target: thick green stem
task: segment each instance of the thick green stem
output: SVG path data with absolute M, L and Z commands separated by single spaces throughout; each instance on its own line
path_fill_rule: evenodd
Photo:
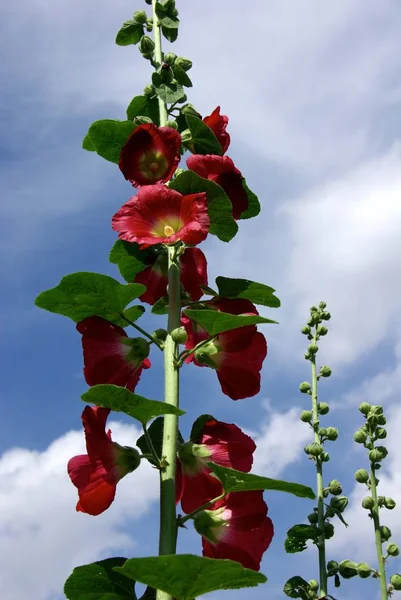
M 160 500 L 160 528 L 159 555 L 175 554 L 176 550 L 177 527 L 175 495 L 175 482 L 178 424 L 178 417 L 174 415 L 164 415 L 164 422 L 162 457 L 165 465 L 160 472 L 161 489 Z M 180 326 L 180 269 L 179 258 L 174 247 L 168 247 L 168 287 L 169 307 L 167 336 L 164 349 L 165 383 L 165 402 L 177 407 L 179 403 L 179 370 L 176 365 L 178 357 L 178 345 L 172 339 L 171 332 Z M 171 600 L 171 596 L 163 591 L 157 590 L 157 600 Z
M 323 486 L 322 459 L 319 455 L 316 459 L 317 481 L 317 489 L 316 494 L 317 498 L 318 520 L 317 526 L 323 533 L 319 536 L 317 544 L 318 550 L 319 562 L 320 596 L 327 596 L 327 590 L 326 554 L 324 528 L 325 522 L 324 517 L 325 509 L 324 505 Z M 314 438 L 316 443 L 321 444 L 320 434 L 318 433 L 319 429 L 318 398 L 317 393 L 317 382 L 316 353 L 311 356 L 312 378 L 312 406 L 313 418 Z M 317 337 L 315 332 L 313 344 L 317 343 Z
M 370 475 L 370 489 L 372 498 L 374 502 L 374 507 L 371 509 L 371 513 L 374 525 L 375 535 L 375 539 L 378 563 L 378 569 L 380 584 L 381 600 L 388 600 L 387 585 L 387 581 L 384 557 L 383 557 L 381 536 L 380 529 L 379 507 L 378 504 L 377 487 L 375 470 L 372 462 L 371 464 Z
M 159 67 L 162 63 L 161 32 L 159 21 L 156 12 L 156 6 L 157 0 L 152 0 L 152 8 L 154 41 L 155 45 L 154 56 L 155 62 Z M 168 117 L 166 105 L 164 101 L 158 95 L 160 126 L 164 126 L 168 122 Z

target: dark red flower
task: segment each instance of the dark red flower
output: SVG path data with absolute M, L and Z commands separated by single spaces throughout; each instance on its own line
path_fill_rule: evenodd
M 229 146 L 230 142 L 230 135 L 226 132 L 226 128 L 228 124 L 229 118 L 225 115 L 220 115 L 220 106 L 218 106 L 210 115 L 203 118 L 203 122 L 212 130 L 219 142 L 221 146 L 224 154 L 226 152 Z
M 252 439 L 234 424 L 228 424 L 211 418 L 204 424 L 198 440 L 185 442 L 180 448 L 179 453 L 181 468 L 177 473 L 177 501 L 181 501 L 182 510 L 186 513 L 192 512 L 207 502 L 220 495 L 223 490 L 220 482 L 214 477 L 210 475 L 211 471 L 206 462 L 213 462 L 219 465 L 247 472 L 252 468 L 253 456 L 256 446 Z
M 184 195 L 161 184 L 144 186 L 139 190 L 137 195 L 131 198 L 112 218 L 112 229 L 118 233 L 120 239 L 130 242 L 137 242 L 141 248 L 146 248 L 156 244 L 173 244 L 180 240 L 189 245 L 197 245 L 207 237 L 210 223 L 207 206 L 207 197 L 205 192 Z
M 181 283 L 190 300 L 195 301 L 199 300 L 202 296 L 203 292 L 200 286 L 208 284 L 206 258 L 202 251 L 198 248 L 186 248 L 184 253 L 181 257 L 181 271 L 180 273 Z M 134 282 L 144 284 L 147 288 L 146 292 L 140 296 L 140 300 L 148 303 L 152 305 L 167 294 L 168 273 L 167 268 L 167 254 L 161 252 L 153 264 L 147 267 L 135 276 Z
M 241 173 L 235 166 L 232 160 L 228 156 L 202 155 L 192 155 L 186 161 L 187 167 L 202 177 L 213 181 L 222 187 L 232 204 L 233 214 L 234 219 L 239 219 L 242 213 L 248 209 L 248 197 L 246 192 L 242 185 L 243 177 Z
M 119 166 L 125 178 L 135 186 L 148 185 L 158 182 L 167 182 L 172 176 L 180 162 L 180 154 L 181 136 L 175 129 L 168 127 L 158 127 L 150 122 L 138 126 L 128 139 L 121 152 Z
M 117 482 L 128 473 L 136 469 L 140 463 L 139 453 L 135 449 L 121 446 L 111 440 L 111 430 L 105 431 L 106 421 L 111 409 L 86 406 L 82 414 L 82 419 L 86 440 L 87 455 L 78 455 L 69 460 L 67 470 L 72 482 L 78 489 L 79 500 L 75 510 L 92 515 L 98 515 L 105 511 L 114 500 Z
M 108 383 L 126 387 L 133 392 L 140 378 L 143 369 L 148 369 L 152 365 L 147 357 L 149 353 L 149 344 L 144 338 L 128 338 L 124 329 L 98 316 L 93 316 L 85 319 L 77 324 L 76 328 L 82 335 L 82 341 L 84 360 L 84 377 L 89 386 Z
M 272 521 L 267 515 L 267 506 L 263 499 L 263 491 L 229 493 L 224 499 L 217 502 L 210 509 L 202 511 L 194 517 L 194 524 L 196 529 L 202 536 L 203 556 L 213 558 L 234 560 L 241 563 L 243 567 L 259 571 L 262 557 L 272 541 L 274 531 Z
M 187 362 L 193 361 L 197 366 L 208 366 L 215 369 L 223 392 L 234 400 L 244 399 L 256 395 L 260 390 L 260 383 L 261 379 L 260 372 L 267 353 L 267 345 L 265 337 L 257 331 L 256 326 L 250 325 L 222 333 L 218 335 L 188 358 Z M 259 314 L 253 304 L 247 300 L 227 299 L 219 298 L 206 304 L 207 308 L 213 308 L 222 312 L 234 314 Z M 187 332 L 188 338 L 184 348 L 191 349 L 208 338 L 207 332 L 183 314 L 181 321 Z

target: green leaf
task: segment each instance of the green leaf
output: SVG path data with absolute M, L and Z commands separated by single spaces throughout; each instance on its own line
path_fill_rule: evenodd
M 91 140 L 89 136 L 89 134 L 87 134 L 83 140 L 82 144 L 82 148 L 85 150 L 93 152 L 94 151 L 96 151 L 96 149 Z
M 165 38 L 171 43 L 175 42 L 178 37 L 178 25 L 173 27 L 168 27 L 164 25 L 162 25 L 162 33 Z
M 248 200 L 248 208 L 241 214 L 240 219 L 247 219 L 255 217 L 259 214 L 261 209 L 260 204 L 258 198 L 249 188 L 246 183 L 245 177 L 242 179 L 242 185 L 245 190 L 247 194 Z
M 264 490 L 271 490 L 289 493 L 298 497 L 304 498 L 315 499 L 315 494 L 311 488 L 301 484 L 272 479 L 220 466 L 213 463 L 208 463 L 208 465 L 223 485 L 224 489 L 227 493 L 232 492 Z
M 265 323 L 276 323 L 278 322 L 256 315 L 235 315 L 214 310 L 202 309 L 186 309 L 184 312 L 189 318 L 203 327 L 210 336 L 214 336 L 226 331 L 227 331 L 250 325 L 255 325 Z
M 305 581 L 302 577 L 298 576 L 294 576 L 287 581 L 283 589 L 284 593 L 291 598 L 299 598 L 302 600 L 308 600 L 309 585 L 307 581 Z
M 172 82 L 168 83 L 163 82 L 158 72 L 152 73 L 152 82 L 155 88 L 157 94 L 164 102 L 169 103 L 175 103 L 184 98 L 185 94 L 183 87 L 177 83 Z
M 285 541 L 285 549 L 287 553 L 296 553 L 304 551 L 307 547 L 307 540 L 316 541 L 320 534 L 320 530 L 315 526 L 307 524 L 298 524 L 290 528 L 287 532 L 287 537 Z
M 144 313 L 146 308 L 141 305 L 136 305 L 138 306 L 133 306 L 129 308 L 124 311 L 124 315 L 131 321 L 134 322 L 140 318 Z M 127 325 L 126 321 L 124 325 Z
M 186 554 L 154 557 L 129 559 L 122 567 L 116 567 L 116 571 L 135 580 L 165 592 L 169 594 L 178 600 L 191 600 L 209 592 L 224 589 L 238 589 L 246 587 L 253 587 L 266 582 L 266 577 L 260 573 L 243 567 L 237 562 L 224 559 L 212 559 Z
M 87 565 L 76 567 L 68 578 L 65 583 L 64 590 L 65 596 L 70 600 L 136 600 L 136 596 L 134 590 L 134 586 L 131 580 L 112 569 L 115 567 L 119 567 L 123 566 L 127 559 L 117 557 L 95 562 Z
M 128 119 L 131 120 L 138 116 L 146 116 L 152 119 L 154 124 L 159 125 L 159 113 L 158 102 L 156 97 L 141 96 L 135 96 L 132 100 L 127 108 L 126 114 Z
M 159 315 L 163 315 L 168 314 L 168 296 L 164 296 L 157 301 L 155 303 L 152 307 L 151 312 L 154 314 Z
M 130 44 L 136 45 L 141 39 L 144 34 L 144 29 L 143 25 L 133 20 L 128 21 L 124 22 L 116 37 L 116 44 L 122 46 L 132 45 Z
M 186 120 L 191 133 L 194 146 L 194 153 L 199 154 L 212 154 L 221 156 L 223 152 L 222 148 L 217 138 L 211 129 L 199 118 L 194 115 L 186 114 Z
M 285 550 L 288 553 L 298 553 L 302 552 L 307 549 L 307 545 L 306 541 L 291 537 L 287 537 L 284 544 Z
M 183 68 L 176 64 L 171 68 L 173 68 L 174 76 L 178 84 L 188 87 L 192 87 L 192 83 L 191 80 Z
M 80 272 L 65 276 L 56 287 L 41 293 L 35 300 L 36 306 L 57 314 L 61 314 L 70 318 L 75 322 L 79 322 L 87 317 L 97 315 L 120 326 L 124 326 L 128 323 L 122 319 L 121 314 L 129 303 L 145 292 L 146 287 L 141 284 L 132 284 L 124 285 L 106 275 L 88 272 Z
M 208 201 L 208 210 L 210 221 L 210 233 L 215 235 L 221 240 L 227 242 L 231 240 L 236 234 L 238 230 L 238 226 L 232 216 L 232 204 L 222 188 L 214 182 L 203 178 L 192 171 L 188 170 L 180 174 L 170 182 L 169 187 L 176 190 L 185 195 L 201 192 L 206 192 Z
M 87 134 L 84 139 L 85 146 L 92 145 L 97 154 L 108 161 L 118 164 L 120 157 L 121 151 L 131 134 L 137 126 L 133 121 L 121 121 L 105 119 L 94 122 L 90 127 Z
M 275 308 L 280 307 L 281 303 L 279 299 L 274 295 L 275 289 L 269 286 L 244 279 L 238 279 L 219 276 L 216 279 L 216 284 L 218 288 L 218 293 L 221 297 L 230 298 L 237 298 L 246 299 L 255 304 Z
M 110 262 L 117 265 L 121 275 L 127 282 L 132 282 L 137 274 L 141 272 L 147 267 L 155 262 L 158 252 L 158 247 L 153 247 L 141 250 L 139 244 L 127 242 L 122 240 L 117 240 L 114 244 L 110 252 L 109 257 Z
M 109 408 L 114 411 L 124 413 L 144 424 L 156 416 L 167 414 L 183 415 L 185 412 L 167 403 L 148 399 L 133 393 L 127 389 L 122 387 L 110 384 L 100 384 L 91 387 L 81 397 L 84 402 L 94 404 L 101 407 Z
M 159 458 L 161 459 L 162 453 L 163 431 L 164 421 L 164 417 L 157 417 L 151 424 L 148 428 L 148 433 L 151 439 L 154 448 Z M 136 444 L 144 454 L 149 454 L 151 451 L 148 445 L 145 435 L 141 435 L 137 440 Z M 184 443 L 181 433 L 178 430 L 178 440 L 180 443 Z M 154 461 L 150 460 L 148 461 L 154 464 Z
M 196 419 L 192 427 L 190 436 L 190 440 L 195 443 L 199 443 L 203 429 L 203 428 L 207 421 L 214 420 L 213 416 L 209 414 L 203 414 Z

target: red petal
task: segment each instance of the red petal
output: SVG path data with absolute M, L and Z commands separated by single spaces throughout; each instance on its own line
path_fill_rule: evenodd
M 220 105 L 210 115 L 203 118 L 203 122 L 213 131 L 219 142 L 221 146 L 224 154 L 226 152 L 230 143 L 230 135 L 226 132 L 226 128 L 228 124 L 228 117 L 225 115 L 220 115 Z
M 140 301 L 148 303 L 152 305 L 167 294 L 167 285 L 168 281 L 167 272 L 165 273 L 161 272 L 158 265 L 151 265 L 136 275 L 134 279 L 135 283 L 141 283 L 147 287 L 146 292 L 140 296 Z
M 206 258 L 202 251 L 198 248 L 187 248 L 181 259 L 181 281 L 185 291 L 189 294 L 191 301 L 197 301 L 203 296 L 203 292 L 200 286 L 208 284 L 207 269 L 207 263 Z
M 193 476 L 189 476 L 184 473 L 183 477 L 184 481 L 184 486 L 181 498 L 181 506 L 183 511 L 187 514 L 195 510 L 207 502 L 217 497 L 222 494 L 223 488 L 219 480 L 203 471 Z
M 206 422 L 199 443 L 206 445 L 211 452 L 211 460 L 217 464 L 246 472 L 250 472 L 253 462 L 253 453 L 256 448 L 254 441 L 248 435 L 244 434 L 240 428 L 233 424 L 228 424 L 214 420 Z

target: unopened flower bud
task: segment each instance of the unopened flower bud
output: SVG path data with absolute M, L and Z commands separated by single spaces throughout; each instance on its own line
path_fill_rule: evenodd
M 187 341 L 188 337 L 187 333 L 184 327 L 182 326 L 175 329 L 171 332 L 171 336 L 173 341 L 178 344 L 183 344 Z
M 190 59 L 182 57 L 178 57 L 175 62 L 175 64 L 182 68 L 184 71 L 188 71 L 190 70 L 192 66 L 192 62 Z
M 330 505 L 335 511 L 337 511 L 341 513 L 345 510 L 348 504 L 348 500 L 349 499 L 344 496 L 335 496 L 331 498 Z
M 330 481 L 328 487 L 330 494 L 335 495 L 340 495 L 342 492 L 342 487 L 339 481 L 335 479 L 335 480 Z
M 302 382 L 299 387 L 299 389 L 301 393 L 310 393 L 311 387 L 310 383 L 306 382 Z
M 329 405 L 325 402 L 319 402 L 318 405 L 318 413 L 322 415 L 325 415 L 329 413 Z
M 339 566 L 338 562 L 333 560 L 332 560 L 327 563 L 327 572 L 328 576 L 332 576 L 336 574 L 338 572 Z
M 382 455 L 383 459 L 387 457 L 388 455 L 388 451 L 386 447 L 382 446 L 377 446 L 376 449 L 379 450 Z
M 386 526 L 381 526 L 380 529 L 381 541 L 383 542 L 387 541 L 391 538 L 392 534 L 390 529 Z
M 319 307 L 322 311 L 323 310 L 327 307 L 327 303 L 323 301 L 319 302 Z
M 182 142 L 187 145 L 192 143 L 192 135 L 190 130 L 189 129 L 185 129 L 181 134 Z
M 323 452 L 320 457 L 322 462 L 328 462 L 330 460 L 330 456 L 328 452 Z
M 320 373 L 322 377 L 330 377 L 332 373 L 330 367 L 326 366 L 322 366 L 320 369 Z
M 143 92 L 145 96 L 150 97 L 154 95 L 155 95 L 155 89 L 153 85 L 151 84 L 147 84 L 149 85 L 146 85 Z
M 400 591 L 401 589 L 401 575 L 399 574 L 395 574 L 390 577 L 390 582 L 393 587 L 396 591 Z
M 394 557 L 399 555 L 400 551 L 399 552 L 399 548 L 396 543 L 392 543 L 388 545 L 387 550 L 387 554 Z
M 370 426 L 372 427 L 376 427 L 379 423 L 379 416 L 372 413 L 370 413 L 367 417 L 367 421 Z
M 392 510 L 395 508 L 396 504 L 396 503 L 393 499 L 389 497 L 385 497 L 384 501 L 384 505 L 386 509 Z
M 149 33 L 150 32 L 153 30 L 153 18 L 151 17 L 149 17 L 146 22 L 146 29 Z
M 374 502 L 372 497 L 368 496 L 362 500 L 362 507 L 367 510 L 371 510 L 374 506 Z
M 372 405 L 371 408 L 371 412 L 376 415 L 382 415 L 383 413 L 383 407 L 380 405 Z
M 376 430 L 375 434 L 378 439 L 385 439 L 387 436 L 387 430 L 382 427 L 381 427 Z
M 149 36 L 143 35 L 139 43 L 139 47 L 140 51 L 143 55 L 150 55 L 153 53 L 155 46 L 154 42 Z
M 163 63 L 159 72 L 162 82 L 168 84 L 172 82 L 174 78 L 174 74 L 172 69 L 169 65 L 168 63 Z
M 328 328 L 323 325 L 319 325 L 317 329 L 317 334 L 320 336 L 325 336 L 328 332 Z
M 137 337 L 139 338 L 122 338 L 120 342 L 127 346 L 128 346 L 129 350 L 126 356 L 127 362 L 132 360 L 136 362 L 139 361 L 141 362 L 147 358 L 149 354 L 150 349 L 150 345 L 148 341 L 143 338 Z
M 166 122 L 166 126 L 172 128 L 176 130 L 178 130 L 178 126 L 176 121 L 174 120 L 170 120 Z
M 201 116 L 195 108 L 191 103 L 188 103 L 183 106 L 180 109 L 181 114 L 186 115 L 191 115 L 201 118 Z
M 387 420 L 384 414 L 377 416 L 377 423 L 382 426 L 386 424 L 387 422 Z
M 357 572 L 360 578 L 366 578 L 370 577 L 372 569 L 371 568 L 367 563 L 359 563 L 357 567 Z
M 164 329 L 161 328 L 154 331 L 153 330 L 152 337 L 153 337 L 162 342 L 163 342 L 166 340 L 167 336 L 167 331 Z
M 318 346 L 315 344 L 310 344 L 307 349 L 309 353 L 309 354 L 313 355 L 317 353 L 318 351 Z
M 322 445 L 314 441 L 314 443 L 307 445 L 304 449 L 306 453 L 316 457 L 321 455 L 323 451 Z
M 308 423 L 312 420 L 313 416 L 313 415 L 312 411 L 309 411 L 305 410 L 301 412 L 300 418 L 302 422 Z
M 367 439 L 367 434 L 361 428 L 354 433 L 354 441 L 358 443 L 365 443 Z
M 307 518 L 311 524 L 317 524 L 318 520 L 318 516 L 317 512 L 313 511 L 315 512 L 310 513 L 307 517 Z
M 357 575 L 357 570 L 358 564 L 353 561 L 349 560 L 345 560 L 340 562 L 339 567 L 339 572 L 343 578 L 348 579 L 349 579 Z
M 318 308 L 314 305 L 310 308 L 310 312 L 312 313 L 316 313 L 318 310 Z
M 323 437 L 327 435 L 327 429 L 325 428 L 320 428 L 318 432 L 321 437 Z
M 356 481 L 363 484 L 363 483 L 367 483 L 369 479 L 369 475 L 366 469 L 360 469 L 356 471 L 355 476 Z
M 315 579 L 314 581 L 313 579 L 308 582 L 309 588 L 312 591 L 317 592 L 319 588 L 319 584 Z
M 373 448 L 375 449 L 370 450 L 369 455 L 369 460 L 372 462 L 377 462 L 381 461 L 384 457 L 380 450 L 377 448 Z
M 167 64 L 172 65 L 174 64 L 177 57 L 176 53 L 170 52 L 164 55 L 164 62 L 169 63 Z
M 138 10 L 140 11 L 136 11 L 133 15 L 133 20 L 137 23 L 142 25 L 146 23 L 147 17 L 146 12 L 143 10 Z
M 371 408 L 371 406 L 370 404 L 366 402 L 362 402 L 359 406 L 359 410 L 362 414 L 366 416 L 369 412 Z
M 145 0 L 146 4 L 151 5 L 152 5 L 152 0 Z
M 146 116 L 139 115 L 133 118 L 134 122 L 139 125 L 142 124 L 153 123 L 152 119 L 150 117 Z
M 327 430 L 326 436 L 329 441 L 335 441 L 338 437 L 338 429 L 334 427 L 328 427 Z
M 307 325 L 303 327 L 301 331 L 304 335 L 309 335 L 311 332 L 311 328 Z
M 327 320 L 327 321 L 331 319 L 331 315 L 330 312 L 326 312 L 326 311 L 321 313 L 321 317 L 323 320 Z
M 330 523 L 326 522 L 324 525 L 324 536 L 326 540 L 331 539 L 334 535 L 334 526 Z

